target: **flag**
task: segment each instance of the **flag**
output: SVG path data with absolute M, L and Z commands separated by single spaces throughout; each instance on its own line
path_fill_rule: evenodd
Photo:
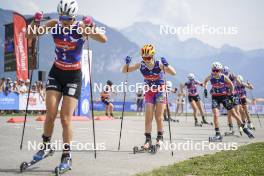
M 26 32 L 26 28 L 27 26 L 25 18 L 21 15 L 17 13 L 13 13 L 14 32 L 14 44 L 16 60 L 16 75 L 18 80 L 24 80 L 28 79 L 28 54 Z

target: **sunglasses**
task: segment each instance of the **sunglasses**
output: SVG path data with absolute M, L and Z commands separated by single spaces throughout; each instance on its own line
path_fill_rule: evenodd
M 211 71 L 214 73 L 217 73 L 221 71 L 219 70 L 215 69 Z
M 59 17 L 59 21 L 71 21 L 75 18 L 67 15 L 62 15 L 60 16 Z
M 141 57 L 144 59 L 142 60 L 149 61 L 153 58 L 149 56 L 147 57 Z

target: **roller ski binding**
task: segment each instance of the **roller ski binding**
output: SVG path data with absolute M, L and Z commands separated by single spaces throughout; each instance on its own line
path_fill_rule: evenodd
M 40 150 L 34 155 L 32 160 L 29 162 L 22 162 L 20 166 L 20 172 L 26 171 L 25 170 L 33 165 L 34 165 L 44 159 L 48 157 L 53 155 L 55 151 L 53 148 L 51 148 L 44 150 Z
M 220 135 L 216 135 L 212 137 L 209 137 L 209 142 L 222 142 L 223 137 Z
M 65 157 L 64 153 L 62 156 L 60 165 L 55 168 L 55 175 L 57 176 L 61 176 L 59 175 L 63 174 L 68 171 L 72 169 L 72 161 L 71 156 L 67 155 Z
M 247 126 L 250 130 L 254 130 L 255 131 L 256 130 L 253 124 L 252 123 L 248 123 Z

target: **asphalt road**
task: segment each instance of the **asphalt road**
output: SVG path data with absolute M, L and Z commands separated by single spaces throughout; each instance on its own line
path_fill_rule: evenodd
M 149 153 L 141 153 L 134 155 L 132 149 L 135 145 L 139 146 L 143 144 L 144 140 L 144 121 L 143 117 L 125 117 L 124 121 L 121 145 L 121 149 L 118 153 L 117 151 L 120 123 L 120 119 L 108 121 L 96 121 L 96 140 L 98 148 L 102 150 L 97 151 L 97 157 L 95 160 L 93 151 L 89 150 L 77 150 L 78 146 L 76 145 L 72 154 L 73 160 L 73 170 L 70 171 L 63 175 L 81 176 L 88 175 L 101 176 L 105 175 L 112 176 L 116 176 L 133 175 L 140 172 L 151 170 L 158 167 L 168 165 L 195 156 L 217 152 L 217 148 L 213 149 L 216 145 L 210 144 L 212 151 L 208 146 L 208 137 L 214 135 L 213 126 L 208 125 L 201 127 L 194 127 L 192 117 L 188 117 L 187 122 L 184 116 L 179 118 L 181 123 L 171 122 L 172 132 L 172 137 L 174 156 L 171 155 L 171 150 L 166 149 L 169 143 L 168 124 L 165 122 L 165 134 L 164 139 L 165 143 L 159 152 L 154 155 Z M 60 163 L 61 152 L 57 151 L 54 155 L 38 163 L 21 174 L 19 170 L 20 163 L 23 161 L 30 161 L 33 155 L 36 151 L 28 147 L 32 144 L 41 142 L 41 138 L 43 127 L 43 122 L 38 122 L 33 118 L 29 118 L 26 128 L 23 150 L 19 149 L 22 127 L 23 123 L 14 124 L 6 123 L 7 117 L 0 117 L 0 176 L 23 175 L 29 176 L 34 175 L 53 175 L 54 168 Z M 74 137 L 75 145 L 78 141 L 79 149 L 90 149 L 93 143 L 92 130 L 92 125 L 91 121 L 85 121 L 81 122 L 75 121 L 73 123 Z M 224 147 L 230 150 L 230 146 L 244 145 L 253 142 L 264 141 L 264 129 L 259 127 L 258 120 L 254 118 L 253 120 L 257 129 L 254 133 L 256 138 L 250 141 L 245 135 L 241 136 L 224 137 L 220 150 Z M 61 143 L 61 128 L 60 121 L 56 119 L 53 142 Z M 220 117 L 222 133 L 228 130 L 226 117 Z M 201 144 L 205 144 L 203 149 L 194 149 L 195 144 L 201 146 Z M 153 122 L 153 142 L 156 137 L 155 126 Z M 209 116 L 209 121 L 213 119 Z

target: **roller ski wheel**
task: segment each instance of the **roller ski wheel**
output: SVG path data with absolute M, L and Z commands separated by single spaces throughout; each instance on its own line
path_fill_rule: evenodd
M 28 163 L 26 162 L 22 162 L 20 166 L 20 171 L 21 173 L 27 169 L 28 167 Z
M 135 154 L 139 151 L 139 147 L 138 146 L 134 146 L 133 149 L 133 154 Z
M 151 145 L 147 148 L 144 148 L 144 146 L 138 147 L 139 146 L 134 146 L 133 149 L 133 154 L 142 153 L 152 153 L 152 154 L 156 153 L 157 149 L 155 145 Z
M 216 135 L 218 136 L 209 137 L 209 142 L 222 142 L 223 137 L 220 135 Z
M 47 153 L 48 154 L 46 154 L 41 157 L 37 155 L 41 153 L 46 153 L 43 151 L 39 151 L 35 156 L 34 154 L 33 160 L 32 160 L 29 162 L 22 162 L 20 166 L 20 172 L 26 171 L 25 170 L 33 165 L 34 165 L 39 162 L 48 157 L 53 155 L 55 151 L 54 149 L 50 149 Z
M 58 176 L 62 175 L 63 174 L 72 169 L 71 167 L 72 163 L 72 162 L 71 158 L 67 157 L 65 157 L 61 163 L 60 164 L 60 165 L 55 168 L 55 175 Z

